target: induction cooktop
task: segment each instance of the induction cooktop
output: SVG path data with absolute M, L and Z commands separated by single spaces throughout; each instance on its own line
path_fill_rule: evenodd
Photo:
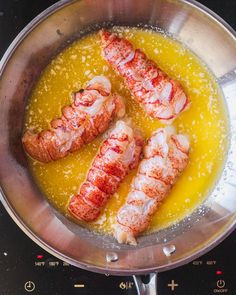
M 136 295 L 137 293 L 132 277 L 124 277 L 112 276 L 108 274 L 96 274 L 76 268 L 63 261 L 59 260 L 43 250 L 27 237 L 17 226 L 11 219 L 0 203 L 0 295 L 20 295 L 27 294 L 52 295 L 77 294 L 100 295 L 104 294 L 125 295 Z M 205 255 L 184 266 L 165 272 L 159 273 L 158 284 L 158 290 L 161 295 L 211 295 L 224 293 L 230 295 L 236 295 L 236 281 L 235 277 L 236 257 L 235 253 L 236 247 L 236 230 L 233 233 L 214 249 Z M 31 1 L 23 0 L 0 0 L 0 55 L 2 56 L 12 40 L 29 21 L 44 9 L 56 2 L 52 0 L 35 0 Z M 200 2 L 210 8 L 221 16 L 236 30 L 236 0 L 201 0 Z

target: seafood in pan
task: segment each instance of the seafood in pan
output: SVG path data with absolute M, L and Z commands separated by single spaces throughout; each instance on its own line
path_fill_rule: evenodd
M 36 134 L 28 130 L 24 135 L 22 141 L 25 149 L 30 156 L 35 159 L 42 162 L 48 162 L 57 160 L 66 156 L 70 153 L 80 149 L 84 145 L 94 140 L 97 136 L 105 131 L 108 127 L 110 122 L 116 117 L 120 118 L 125 114 L 125 108 L 123 102 L 120 96 L 111 93 L 111 82 L 104 76 L 96 76 L 88 83 L 85 89 L 80 89 L 78 92 L 74 93 L 74 102 L 69 106 L 63 106 L 61 118 L 58 118 L 51 121 L 51 128 Z
M 89 170 L 87 176 L 86 181 L 81 185 L 79 193 L 72 197 L 69 203 L 68 208 L 69 212 L 77 219 L 89 222 L 96 219 L 112 194 L 114 194 L 117 190 L 119 185 L 127 174 L 138 165 L 143 145 L 143 139 L 139 131 L 132 128 L 127 122 L 119 120 L 114 128 L 110 133 L 108 137 L 102 144 L 99 152 L 93 161 L 92 166 Z
M 150 117 L 156 118 L 166 124 L 171 124 L 178 116 L 178 115 L 189 107 L 190 102 L 181 85 L 176 81 L 170 78 L 160 69 L 157 66 L 153 61 L 148 59 L 144 52 L 139 49 L 134 49 L 133 45 L 127 40 L 123 38 L 119 38 L 116 34 L 103 30 L 100 31 L 102 50 L 102 54 L 109 64 L 118 71 L 120 75 L 124 78 L 125 82 L 134 98 L 140 103 Z
M 126 203 L 119 209 L 117 216 L 117 222 L 114 228 L 114 234 L 119 243 L 125 243 L 133 245 L 136 245 L 136 236 L 138 235 L 148 228 L 153 215 L 162 201 L 167 195 L 179 176 L 183 171 L 187 165 L 189 160 L 189 150 L 190 146 L 188 138 L 181 134 L 176 134 L 173 127 L 168 127 L 164 129 L 161 128 L 154 132 L 144 149 L 144 157 L 139 166 L 138 172 L 133 181 L 131 190 L 127 197 Z
M 191 154 L 189 162 L 182 175 L 174 185 L 152 218 L 150 225 L 142 234 L 157 232 L 175 224 L 193 212 L 205 199 L 217 180 L 226 156 L 228 127 L 227 114 L 223 98 L 214 78 L 207 68 L 197 56 L 181 43 L 162 33 L 146 29 L 123 27 L 115 27 L 111 30 L 120 37 L 127 39 L 133 44 L 134 48 L 139 48 L 165 72 L 172 78 L 178 80 L 183 87 L 192 104 L 188 111 L 182 112 L 174 123 L 178 133 L 187 134 L 191 142 Z M 54 118 L 60 117 L 61 106 L 70 105 L 69 94 L 82 87 L 95 76 L 105 75 L 112 82 L 112 93 L 117 93 L 125 100 L 126 114 L 141 131 L 145 139 L 150 138 L 152 133 L 160 127 L 160 121 L 149 116 L 133 96 L 118 71 L 114 70 L 101 55 L 101 38 L 99 32 L 93 32 L 73 42 L 52 59 L 41 74 L 30 95 L 25 115 L 24 130 L 43 130 L 48 128 L 47 124 Z M 52 205 L 68 218 L 68 204 L 71 197 L 78 194 L 105 137 L 106 133 L 89 143 L 80 148 L 78 152 L 71 153 L 60 161 L 52 161 L 47 164 L 36 160 L 28 155 L 29 168 L 39 188 Z M 82 225 L 93 232 L 112 236 L 117 214 L 125 202 L 133 179 L 137 173 L 135 168 L 123 179 L 115 193 L 104 206 L 98 218 L 92 222 L 83 222 Z

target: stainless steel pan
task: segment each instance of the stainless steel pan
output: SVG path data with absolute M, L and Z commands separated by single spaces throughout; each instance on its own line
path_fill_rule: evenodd
M 201 255 L 212 248 L 221 241 L 235 228 L 236 218 L 236 34 L 223 20 L 197 2 L 180 0 L 81 0 L 75 1 L 60 1 L 35 18 L 17 37 L 9 47 L 0 64 L 0 98 L 1 102 L 0 123 L 0 178 L 2 190 L 1 201 L 18 226 L 34 241 L 53 255 L 78 267 L 97 272 L 121 275 L 132 275 L 154 273 L 180 266 Z M 21 138 L 24 112 L 29 94 L 41 71 L 60 50 L 75 39 L 104 25 L 108 26 L 113 24 L 137 26 L 147 25 L 162 29 L 181 41 L 200 57 L 216 77 L 224 95 L 229 117 L 229 131 L 227 135 L 229 142 L 226 161 L 213 190 L 202 205 L 188 218 L 180 222 L 177 226 L 168 228 L 152 235 L 141 237 L 137 247 L 119 245 L 109 236 L 96 235 L 66 219 L 51 207 L 38 189 L 30 175 L 26 158 L 21 145 Z M 141 283 L 141 278 L 135 278 L 140 294 L 155 294 L 156 276 L 152 274 L 149 286 Z

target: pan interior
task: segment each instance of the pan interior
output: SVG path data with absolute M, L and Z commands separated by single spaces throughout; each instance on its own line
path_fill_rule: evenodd
M 164 202 L 153 217 L 151 226 L 148 232 L 156 232 L 182 219 L 202 203 L 209 191 L 216 182 L 227 152 L 227 139 L 225 135 L 228 125 L 223 98 L 212 75 L 197 57 L 180 43 L 165 35 L 146 29 L 123 27 L 113 27 L 113 31 L 121 34 L 133 42 L 136 48 L 141 48 L 168 74 L 182 83 L 191 101 L 191 106 L 189 110 L 181 115 L 173 124 L 178 132 L 187 135 L 191 143 L 190 160 L 187 167 Z M 156 129 L 163 126 L 158 120 L 152 120 L 131 96 L 120 76 L 112 70 L 101 56 L 100 38 L 97 31 L 73 43 L 51 61 L 39 78 L 33 90 L 27 106 L 25 125 L 26 130 L 33 129 L 37 131 L 47 127 L 51 120 L 61 116 L 61 108 L 65 105 L 70 104 L 70 94 L 84 86 L 85 83 L 96 75 L 106 75 L 112 83 L 112 91 L 120 94 L 124 99 L 126 106 L 126 115 L 141 131 L 145 139 L 149 138 Z M 103 134 L 91 143 L 61 160 L 55 161 L 48 164 L 37 162 L 29 157 L 29 167 L 39 187 L 54 207 L 61 211 L 66 216 L 70 217 L 66 208 L 71 196 L 77 193 L 85 178 L 94 158 L 104 138 Z M 111 234 L 116 220 L 116 215 L 119 209 L 125 201 L 132 179 L 136 174 L 137 169 L 124 179 L 115 195 L 111 197 L 98 219 L 82 226 L 88 227 L 92 230 Z

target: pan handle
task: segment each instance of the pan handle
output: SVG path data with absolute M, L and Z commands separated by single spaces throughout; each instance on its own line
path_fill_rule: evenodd
M 143 276 L 136 276 L 134 275 L 133 277 L 136 287 L 138 295 L 158 295 L 157 290 L 157 273 L 151 273 L 151 274 Z

